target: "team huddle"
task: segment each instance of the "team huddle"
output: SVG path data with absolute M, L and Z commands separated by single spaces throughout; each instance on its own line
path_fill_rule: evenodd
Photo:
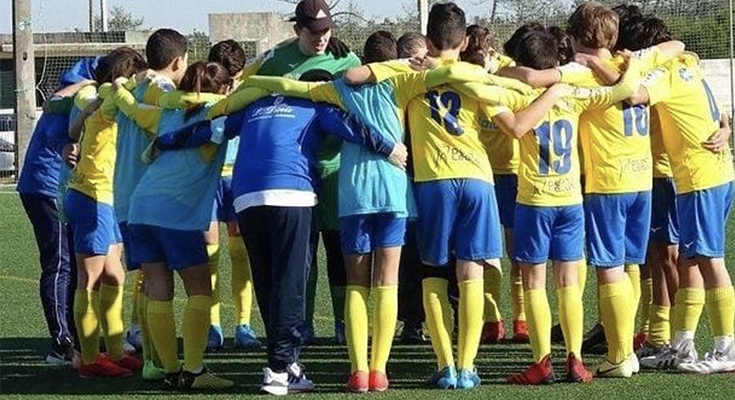
M 337 344 L 346 344 L 351 364 L 346 386 L 349 392 L 386 391 L 391 348 L 399 319 L 422 340 L 421 325 L 405 308 L 422 309 L 437 365 L 426 384 L 439 389 L 474 389 L 482 383 L 474 361 L 481 343 L 494 343 L 507 336 L 500 310 L 503 251 L 510 258 L 513 341 L 531 343 L 530 367 L 508 377 L 510 384 L 537 385 L 561 380 L 582 383 L 597 378 L 629 378 L 643 367 L 704 374 L 735 371 L 735 295 L 725 264 L 725 227 L 735 191 L 728 116 L 721 113 L 695 55 L 672 37 L 663 21 L 626 4 L 610 9 L 594 1 L 580 4 L 563 29 L 530 22 L 517 29 L 500 52 L 492 47 L 491 29 L 467 24 L 464 12 L 454 3 L 437 3 L 430 9 L 426 37 L 410 32 L 397 40 L 385 31 L 374 32 L 365 43 L 362 61 L 332 34 L 333 20 L 324 0 L 304 0 L 297 4 L 293 38 L 246 64 L 244 51 L 233 39 L 214 44 L 207 60 L 188 65 L 187 40 L 173 29 L 159 29 L 149 37 L 144 56 L 125 46 L 99 58 L 81 60 L 60 77 L 61 87 L 44 105 L 17 188 L 36 232 L 43 267 L 41 295 L 52 340 L 51 360 L 72 363 L 80 377 L 122 377 L 141 370 L 141 377 L 179 390 L 219 390 L 235 385 L 205 367 L 205 351 L 224 347 L 220 316 L 220 223 L 226 224 L 236 322 L 235 347 L 251 349 L 262 345 L 250 326 L 253 291 L 264 324 L 267 359 L 261 390 L 278 396 L 315 388 L 299 358 L 301 347 L 313 340 L 313 290 L 319 233 L 326 249 Z M 606 354 L 601 364 L 589 370 L 583 361 L 583 297 L 588 265 L 597 273 L 598 327 Z M 174 271 L 180 276 L 187 296 L 182 322 L 183 363 L 179 356 L 174 305 Z M 704 308 L 714 339 L 712 350 L 701 358 L 693 339 Z M 126 339 L 122 308 L 126 271 L 134 271 L 133 320 Z M 557 298 L 559 327 L 554 327 L 546 289 L 546 264 L 551 262 Z M 565 343 L 564 377 L 554 376 L 551 357 L 552 336 Z M 418 255 L 410 274 L 403 270 L 411 253 Z M 105 352 L 99 350 L 103 331 Z

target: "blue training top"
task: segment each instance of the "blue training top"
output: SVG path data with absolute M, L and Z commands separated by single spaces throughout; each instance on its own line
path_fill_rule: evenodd
M 130 204 L 130 197 L 146 171 L 147 165 L 142 162 L 140 157 L 144 150 L 150 145 L 151 139 L 144 129 L 143 129 L 121 111 L 118 111 L 116 118 L 118 129 L 116 145 L 116 157 L 113 184 L 113 201 L 117 222 L 124 222 L 128 220 L 128 216 Z M 158 77 L 153 82 L 147 81 L 136 86 L 132 93 L 138 103 L 143 103 L 146 92 L 151 84 L 156 84 L 166 91 L 174 90 L 174 85 L 164 78 Z
M 318 185 L 317 162 L 317 149 L 324 139 L 330 134 L 380 153 L 384 159 L 392 152 L 395 142 L 360 123 L 355 117 L 329 105 L 291 97 L 269 96 L 254 103 L 243 110 L 229 117 L 225 123 L 225 131 L 228 135 L 239 134 L 240 140 L 232 186 L 235 199 L 235 209 L 239 212 L 250 206 L 264 204 L 253 203 L 251 195 L 255 193 L 266 194 L 270 191 L 289 191 L 313 193 Z M 284 207 L 289 204 L 276 204 Z M 259 196 L 261 200 L 268 197 Z
M 385 158 L 367 150 L 363 147 L 350 143 L 343 143 L 341 165 L 339 173 L 339 217 L 355 215 L 381 213 L 393 213 L 398 217 L 415 216 L 415 204 L 410 184 L 406 172 L 389 163 Z M 353 88 L 341 79 L 333 83 L 346 109 L 377 133 L 386 137 L 395 142 L 403 142 L 405 134 L 400 109 L 396 103 L 394 86 L 387 81 L 373 85 L 364 85 Z
M 148 166 L 132 194 L 127 223 L 132 224 L 144 224 L 185 231 L 200 231 L 207 230 L 209 226 L 215 197 L 225 156 L 226 146 L 212 143 L 205 143 L 197 147 L 165 151 Z M 194 123 L 205 120 L 209 105 L 198 110 L 187 118 L 186 110 L 164 110 L 159 125 L 159 134 L 156 140 L 166 143 L 177 142 L 176 133 L 184 126 L 196 126 Z M 223 128 L 220 124 L 212 124 L 221 132 Z

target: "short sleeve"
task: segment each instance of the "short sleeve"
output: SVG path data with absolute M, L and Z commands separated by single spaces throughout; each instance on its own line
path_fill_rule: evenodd
M 395 75 L 389 78 L 388 81 L 392 86 L 396 102 L 400 109 L 405 109 L 410 101 L 416 97 L 427 92 L 426 85 L 426 72 L 421 73 L 412 73 Z
M 577 86 L 596 86 L 597 84 L 594 73 L 591 69 L 581 64 L 574 62 L 556 68 L 561 73 L 561 82 Z
M 646 74 L 642 80 L 641 84 L 647 91 L 649 99 L 649 105 L 653 106 L 665 100 L 669 95 L 671 91 L 671 72 L 666 68 L 656 68 Z
M 376 82 L 381 82 L 397 74 L 410 73 L 415 73 L 407 59 L 403 59 L 401 60 L 395 60 L 379 63 L 372 63 L 367 65 L 373 74 Z

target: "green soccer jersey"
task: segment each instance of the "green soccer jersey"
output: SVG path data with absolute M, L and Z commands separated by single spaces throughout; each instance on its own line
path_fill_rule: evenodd
M 361 65 L 359 58 L 353 52 L 341 59 L 336 59 L 333 55 L 328 53 L 312 56 L 305 55 L 299 48 L 297 39 L 267 52 L 260 56 L 245 67 L 241 80 L 253 75 L 274 76 L 280 76 L 298 79 L 304 72 L 314 69 L 322 69 L 328 71 L 336 76 L 341 76 L 345 70 Z M 321 229 L 339 230 L 339 226 L 337 201 L 338 195 L 337 177 L 340 164 L 340 158 L 341 140 L 334 137 L 328 137 L 321 146 L 318 153 L 318 169 L 321 179 L 321 183 L 318 195 L 319 199 L 317 210 L 319 224 Z

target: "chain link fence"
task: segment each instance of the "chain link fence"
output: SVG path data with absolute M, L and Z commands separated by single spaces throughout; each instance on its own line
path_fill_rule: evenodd
M 639 5 L 644 13 L 655 15 L 666 21 L 675 37 L 686 43 L 688 50 L 698 53 L 716 97 L 725 110 L 732 109 L 730 34 L 732 10 L 729 0 L 639 0 L 626 3 Z M 101 56 L 118 46 L 127 45 L 143 52 L 148 35 L 158 26 L 145 31 L 38 33 L 34 35 L 35 47 L 37 102 L 38 106 L 57 89 L 59 75 L 80 57 Z M 564 26 L 569 15 L 580 1 L 576 0 L 457 0 L 458 4 L 467 10 L 468 22 L 486 26 L 492 30 L 496 47 L 501 50 L 502 45 L 518 26 L 531 21 L 537 21 L 543 24 Z M 396 3 L 394 14 L 380 18 L 369 18 L 364 10 L 371 6 L 367 0 L 338 2 L 333 12 L 337 25 L 333 33 L 346 43 L 360 56 L 367 36 L 378 30 L 390 31 L 397 39 L 405 32 L 420 32 L 419 3 L 433 4 L 437 1 L 404 0 Z M 278 23 L 265 25 L 259 29 L 244 31 L 241 23 L 231 22 L 215 28 L 210 17 L 210 32 L 195 31 L 188 34 L 191 62 L 206 59 L 212 41 L 233 38 L 242 44 L 249 59 L 293 33 L 291 23 L 283 22 L 289 15 L 276 15 Z M 0 35 L 0 151 L 0 180 L 6 181 L 18 178 L 14 160 L 15 144 L 15 116 L 12 111 L 15 105 L 15 88 L 12 57 L 12 35 Z M 621 0 L 602 0 L 606 5 L 613 6 L 620 4 Z M 254 19 L 263 19 L 265 14 L 253 14 Z M 275 3 L 279 0 L 270 0 L 264 4 Z M 179 7 L 172 0 L 172 7 Z

